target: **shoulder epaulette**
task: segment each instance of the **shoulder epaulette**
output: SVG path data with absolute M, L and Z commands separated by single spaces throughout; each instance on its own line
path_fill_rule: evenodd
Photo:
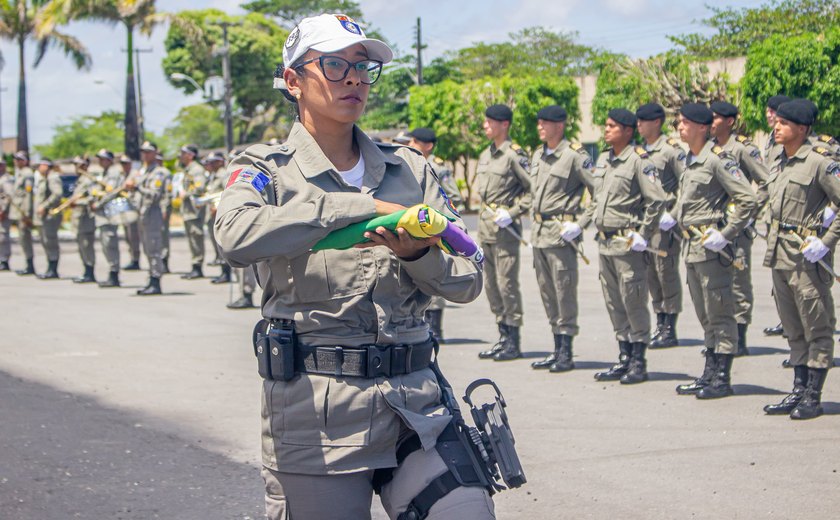
M 646 151 L 644 147 L 640 146 L 636 146 L 635 148 L 634 146 L 634 150 L 640 157 L 644 158 L 648 158 L 649 156 L 648 152 Z
M 825 143 L 834 145 L 838 143 L 836 139 L 832 136 L 827 134 L 822 134 L 818 136 L 818 140 Z
M 681 148 L 680 142 L 677 140 L 673 138 L 668 138 L 666 142 L 670 145 L 674 147 Z
M 737 135 L 736 137 L 736 141 L 746 145 L 751 144 L 752 144 L 751 140 L 745 136 L 741 135 Z
M 524 149 L 519 145 L 515 143 L 511 143 L 511 149 L 515 151 L 519 155 L 527 157 L 527 155 Z
M 433 162 L 440 165 L 444 165 L 444 160 L 437 156 L 435 156 Z
M 569 145 L 571 149 L 577 152 L 584 148 L 582 144 L 578 143 L 572 143 Z
M 820 146 L 816 146 L 812 148 L 814 152 L 815 152 L 822 155 L 827 157 L 834 158 L 835 154 L 830 150 L 824 147 Z
M 247 153 L 254 156 L 262 158 L 267 158 L 272 155 L 293 155 L 295 148 L 291 145 L 287 144 L 282 144 L 275 145 L 261 144 L 256 144 L 249 147 L 243 153 Z

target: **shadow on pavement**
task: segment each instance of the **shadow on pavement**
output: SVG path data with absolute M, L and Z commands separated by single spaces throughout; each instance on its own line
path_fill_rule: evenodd
M 736 396 L 755 395 L 786 395 L 788 392 L 762 386 L 749 384 L 733 384 L 732 387 Z
M 755 346 L 750 345 L 748 348 L 751 356 L 773 355 L 780 354 L 788 354 L 790 349 L 776 348 L 778 347 Z
M 585 370 L 590 369 L 594 370 L 603 369 L 607 369 L 613 366 L 615 363 L 595 361 L 579 361 L 575 360 L 575 369 L 580 369 Z
M 698 339 L 679 339 L 678 347 L 687 347 L 702 346 L 705 344 L 704 340 Z M 678 348 L 676 347 L 670 347 L 673 348 Z
M 650 381 L 690 381 L 696 379 L 688 374 L 682 373 L 654 372 L 653 372 L 649 372 L 648 375 Z
M 213 518 L 238 519 L 264 518 L 262 485 L 258 469 L 204 449 L 190 441 L 145 427 L 143 417 L 104 407 L 93 399 L 69 394 L 49 387 L 19 379 L 0 370 L 0 451 L 3 455 L 0 467 L 0 518 L 7 520 L 112 519 L 133 520 L 158 518 L 201 519 Z
M 446 337 L 444 345 L 453 345 L 476 344 L 487 344 L 488 342 L 484 340 L 479 339 L 465 338 L 450 338 Z
M 824 410 L 824 415 L 840 415 L 840 403 L 836 402 L 821 402 Z
M 150 297 L 180 296 L 192 296 L 196 293 L 188 292 L 176 292 L 178 291 L 173 292 L 163 291 L 163 293 L 159 295 L 154 295 Z M 139 297 L 146 298 L 150 296 L 141 296 L 133 293 L 132 297 Z

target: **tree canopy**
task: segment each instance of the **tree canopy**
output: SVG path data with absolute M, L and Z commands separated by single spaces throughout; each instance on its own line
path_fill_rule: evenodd
M 76 155 L 91 154 L 102 148 L 106 148 L 117 153 L 123 150 L 124 117 L 122 113 L 115 111 L 108 111 L 96 116 L 80 116 L 72 119 L 69 123 L 57 125 L 54 129 L 52 142 L 48 144 L 35 146 L 36 150 L 43 155 L 54 159 L 75 157 Z M 153 135 L 147 135 L 150 140 L 158 140 Z

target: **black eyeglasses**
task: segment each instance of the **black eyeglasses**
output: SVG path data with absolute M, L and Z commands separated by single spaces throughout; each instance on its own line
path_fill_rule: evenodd
M 346 78 L 351 68 L 355 70 L 359 76 L 361 83 L 368 85 L 374 84 L 380 76 L 383 63 L 377 60 L 367 59 L 352 63 L 340 57 L 334 56 L 320 56 L 320 57 L 305 61 L 294 67 L 298 68 L 317 61 L 326 79 L 333 82 L 340 82 Z

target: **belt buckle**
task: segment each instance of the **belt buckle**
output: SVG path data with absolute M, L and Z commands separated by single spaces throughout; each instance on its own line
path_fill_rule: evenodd
M 387 377 L 391 376 L 391 346 L 368 345 L 366 348 L 367 354 L 366 372 L 368 378 L 373 378 L 382 376 Z

